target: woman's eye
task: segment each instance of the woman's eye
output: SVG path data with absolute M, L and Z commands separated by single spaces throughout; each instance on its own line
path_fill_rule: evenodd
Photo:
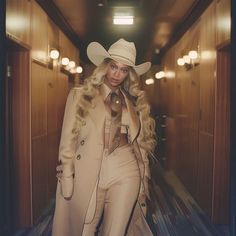
M 116 69 L 115 65 L 111 64 L 110 66 L 112 70 L 113 68 L 113 70 Z
M 127 74 L 128 73 L 128 69 L 121 69 L 124 74 Z

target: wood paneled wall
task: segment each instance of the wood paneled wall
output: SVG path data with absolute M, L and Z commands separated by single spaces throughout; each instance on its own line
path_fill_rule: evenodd
M 230 176 L 230 159 L 230 126 L 230 83 L 230 48 L 231 47 L 227 46 L 220 49 L 217 53 L 217 72 L 216 93 L 216 111 L 214 143 L 214 168 L 213 179 L 215 186 L 213 190 L 213 216 L 218 216 L 213 219 L 217 223 L 222 223 L 226 224 L 229 220 L 229 216 L 224 209 L 229 209 L 229 186 L 228 184 Z M 224 194 L 220 194 L 223 192 Z
M 68 79 L 68 74 L 61 73 L 60 60 L 52 61 L 49 57 L 49 53 L 50 49 L 55 48 L 60 49 L 61 57 L 65 56 L 79 64 L 79 51 L 52 21 L 34 0 L 9 0 L 7 3 L 7 15 L 6 19 L 7 25 L 7 34 L 8 38 L 28 50 L 28 62 L 23 57 L 21 63 L 15 63 L 14 66 L 21 70 L 23 63 L 28 69 L 28 73 L 22 81 L 17 84 L 17 89 L 22 88 L 29 88 L 28 93 L 30 103 L 25 107 L 31 114 L 30 120 L 27 120 L 25 129 L 32 136 L 28 139 L 24 139 L 24 145 L 30 148 L 28 154 L 25 149 L 25 154 L 20 163 L 18 156 L 15 161 L 17 168 L 13 170 L 12 174 L 17 176 L 19 184 L 15 191 L 19 191 L 17 204 L 19 209 L 15 216 L 16 225 L 23 227 L 28 227 L 36 221 L 51 199 L 55 197 L 56 179 L 56 168 L 58 157 L 58 149 L 60 137 L 65 104 L 66 100 L 71 84 Z M 19 112 L 19 120 L 14 120 L 14 124 L 19 124 L 27 113 Z M 24 167 L 30 174 L 23 174 L 21 168 Z M 17 135 L 15 140 L 20 143 L 23 139 Z M 26 202 L 23 198 L 25 194 L 29 195 Z M 26 189 L 20 188 L 24 181 Z M 17 74 L 16 79 L 20 79 L 21 74 Z M 24 102 L 16 99 L 17 102 Z M 16 50 L 13 46 L 11 50 Z
M 197 185 L 197 189 L 196 198 L 200 204 L 209 215 L 213 214 L 212 213 L 212 201 L 213 179 L 213 160 L 214 131 L 215 107 L 215 79 L 216 61 L 215 38 L 215 4 L 212 4 L 204 13 L 202 17 L 200 24 L 201 28 L 200 35 L 200 58 L 201 56 L 200 65 L 200 108 L 199 131 L 199 157 L 198 166 Z
M 216 7 L 216 45 L 220 45 L 223 44 L 228 43 L 230 39 L 231 29 L 231 17 L 229 13 L 230 13 L 230 7 L 231 1 L 229 0 L 217 0 Z
M 79 51 L 75 49 L 74 45 L 73 45 L 62 31 L 60 31 L 59 34 L 59 41 L 61 52 L 61 56 L 64 57 L 68 57 L 71 59 L 69 60 L 75 61 L 76 64 L 79 65 Z M 66 44 L 66 48 L 65 46 Z
M 8 36 L 13 38 L 21 43 L 28 45 L 30 45 L 30 37 L 31 17 L 31 2 L 28 0 L 7 0 L 6 3 L 6 28 L 7 34 Z
M 228 190 L 229 180 L 227 172 L 229 163 L 228 130 L 229 121 L 227 118 L 229 114 L 227 96 L 227 82 L 219 79 L 217 72 L 217 68 L 221 68 L 219 73 L 222 79 L 222 69 L 227 62 L 227 57 L 222 57 L 220 66 L 216 66 L 217 54 L 217 48 L 223 45 L 229 45 L 230 35 L 230 0 L 216 0 L 207 8 L 200 18 L 166 54 L 162 62 L 162 68 L 166 73 L 166 77 L 160 81 L 155 83 L 155 93 L 160 95 L 154 99 L 159 99 L 161 103 L 156 103 L 152 101 L 158 114 L 167 114 L 167 120 L 166 134 L 167 142 L 166 147 L 172 149 L 167 151 L 167 155 L 166 168 L 173 169 L 195 199 L 207 214 L 211 217 L 213 222 L 218 223 L 227 223 L 228 209 Z M 177 65 L 177 59 L 188 53 L 189 50 L 197 50 L 200 57 L 200 63 L 190 69 L 185 66 L 181 67 Z M 224 96 L 225 106 L 221 105 L 219 110 L 219 102 L 222 102 L 222 96 Z M 220 119 L 225 119 L 223 126 L 218 127 Z M 221 182 L 216 176 L 221 176 Z M 219 157 L 218 150 L 223 156 Z M 173 75 L 171 78 L 167 75 Z
M 58 163 L 58 151 L 63 114 L 66 98 L 69 90 L 69 86 L 68 76 L 60 72 L 60 63 L 58 60 L 54 61 L 50 61 L 48 54 L 51 48 L 55 48 L 59 49 L 62 58 L 62 52 L 66 51 L 67 55 L 66 56 L 78 63 L 78 51 L 66 37 L 48 17 L 42 9 L 34 1 L 34 14 L 35 22 L 41 22 L 38 26 L 37 32 L 33 32 L 32 41 L 32 58 L 33 60 L 31 69 L 32 71 L 32 85 L 31 89 L 32 93 L 32 172 L 33 184 L 32 188 L 33 196 L 33 220 L 36 221 L 51 199 L 54 198 L 56 189 L 56 166 Z M 38 32 L 43 33 L 44 31 L 44 37 L 39 37 Z M 37 28 L 36 27 L 33 22 L 33 28 Z M 45 53 L 36 54 L 41 51 Z M 42 32 L 39 28 L 43 28 Z M 62 36 L 64 40 L 61 40 Z M 43 57 L 38 57 L 39 55 Z
M 37 60 L 45 64 L 48 62 L 48 19 L 46 14 L 45 13 L 38 5 L 35 1 L 32 1 L 32 24 L 31 28 L 32 28 L 31 34 L 32 40 L 32 44 L 31 57 L 35 60 Z
M 58 151 L 60 134 L 66 98 L 69 90 L 69 85 L 67 76 L 57 72 L 57 70 L 53 70 L 42 66 L 38 63 L 32 62 L 32 162 L 33 194 L 33 217 L 35 222 L 49 202 L 55 195 L 56 187 L 56 166 L 58 163 Z

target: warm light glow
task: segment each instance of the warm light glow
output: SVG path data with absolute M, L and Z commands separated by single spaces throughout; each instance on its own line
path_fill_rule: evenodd
M 165 72 L 165 77 L 169 79 L 171 79 L 175 78 L 175 72 L 173 71 L 169 71 Z
M 198 58 L 198 54 L 197 51 L 193 50 L 191 52 L 190 50 L 188 54 L 190 58 L 191 59 L 197 59 Z
M 158 48 L 156 48 L 155 51 L 156 54 L 159 54 L 160 53 L 160 49 Z
M 58 50 L 56 49 L 52 49 L 50 52 L 50 58 L 53 59 L 58 59 L 60 54 Z
M 77 66 L 79 67 L 76 67 L 76 72 L 78 73 L 82 73 L 83 69 L 81 66 Z
M 76 65 L 74 61 L 69 61 L 68 66 L 70 68 L 74 68 Z
M 183 58 L 184 62 L 188 64 L 192 63 L 191 62 L 191 60 L 189 56 L 188 55 L 184 55 Z
M 148 85 L 154 84 L 154 79 L 152 78 L 148 78 L 150 79 L 146 79 L 145 83 Z
M 229 16 L 226 17 L 220 17 L 217 23 L 218 28 L 220 28 L 220 29 L 225 31 L 226 29 L 227 31 L 231 29 L 231 17 Z
M 165 77 L 165 72 L 163 71 L 159 71 L 161 72 L 157 72 L 155 75 L 156 80 L 157 79 L 161 79 L 161 78 Z
M 98 3 L 97 6 L 102 7 L 105 5 L 102 3 Z
M 70 70 L 69 68 L 69 72 L 73 74 L 77 73 L 75 68 L 71 68 Z
M 27 29 L 28 29 L 29 23 L 28 19 L 26 15 L 21 15 L 15 11 L 15 13 L 11 14 L 10 15 L 10 11 L 7 15 L 6 27 L 9 31 L 10 32 L 21 32 Z
M 132 16 L 114 16 L 113 19 L 113 24 L 118 25 L 132 25 L 134 21 L 134 17 Z
M 179 66 L 183 66 L 185 63 L 184 59 L 183 58 L 179 58 L 177 61 L 177 63 Z
M 63 66 L 67 66 L 69 63 L 69 58 L 65 57 L 63 57 L 61 61 L 61 63 Z
M 201 58 L 205 60 L 208 60 L 215 59 L 215 55 L 214 51 L 206 50 L 207 51 L 202 51 L 201 54 Z

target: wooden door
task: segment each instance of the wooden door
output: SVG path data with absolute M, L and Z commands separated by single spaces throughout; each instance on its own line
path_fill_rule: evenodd
M 215 124 L 215 131 L 214 138 L 215 136 L 214 147 L 214 158 L 213 181 L 214 185 L 213 190 L 213 207 L 212 218 L 215 223 L 221 223 L 228 224 L 229 216 L 229 172 L 230 138 L 230 46 L 228 45 L 217 50 L 217 69 L 216 92 L 216 105 L 215 109 L 216 113 Z
M 29 51 L 17 45 L 9 40 L 7 47 L 7 71 L 5 89 L 6 93 L 5 100 L 6 102 L 5 107 L 5 119 L 6 123 L 5 134 L 6 166 L 6 194 L 7 224 L 12 232 L 17 229 L 29 227 L 31 224 L 31 194 L 30 171 L 30 104 L 29 75 Z

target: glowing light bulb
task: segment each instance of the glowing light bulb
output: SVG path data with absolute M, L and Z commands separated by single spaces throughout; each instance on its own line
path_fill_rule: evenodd
M 183 66 L 185 63 L 184 59 L 183 58 L 179 58 L 177 61 L 177 63 L 179 66 Z
M 63 66 L 67 66 L 69 63 L 69 58 L 65 57 L 63 59 L 62 57 L 61 63 Z
M 188 54 L 190 58 L 191 59 L 197 59 L 198 58 L 198 54 L 197 51 L 193 50 L 191 52 L 190 50 Z
M 52 49 L 50 52 L 50 58 L 53 59 L 58 59 L 60 54 L 59 55 L 59 51 L 55 49 Z
M 75 63 L 74 61 L 69 61 L 68 66 L 70 68 L 74 68 L 76 64 Z
M 145 82 L 148 86 L 149 85 L 154 84 L 154 79 L 152 78 L 147 79 Z
M 83 69 L 81 66 L 77 66 L 79 67 L 76 67 L 76 72 L 78 73 L 82 73 Z

